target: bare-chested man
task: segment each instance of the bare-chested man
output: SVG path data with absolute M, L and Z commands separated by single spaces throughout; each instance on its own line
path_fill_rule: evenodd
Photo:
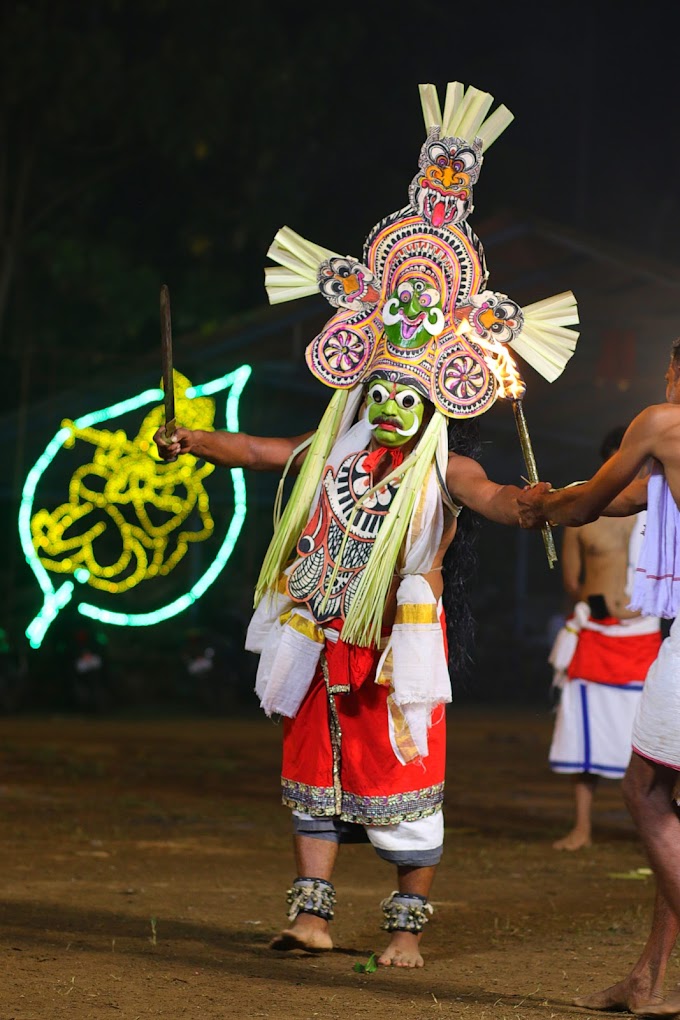
M 451 698 L 441 611 L 444 556 L 459 528 L 458 515 L 463 506 L 499 523 L 518 524 L 517 487 L 492 483 L 476 460 L 450 452 L 443 472 L 430 470 L 411 527 L 401 547 L 382 613 L 382 643 L 365 647 L 343 642 L 340 634 L 359 580 L 400 485 L 393 472 L 408 457 L 433 419 L 434 409 L 409 376 L 370 376 L 364 388 L 364 408 L 330 453 L 311 511 L 277 589 L 280 596 L 259 603 L 266 613 L 273 604 L 275 651 L 263 644 L 257 688 L 265 712 L 284 716 L 282 785 L 284 803 L 293 809 L 297 877 L 288 893 L 289 925 L 271 943 L 272 949 L 320 951 L 332 949 L 330 930 L 335 894 L 331 881 L 340 842 L 371 842 L 379 856 L 396 867 L 397 891 L 381 903 L 390 940 L 378 959 L 380 966 L 421 967 L 420 938 L 431 909 L 427 898 L 442 851 L 445 735 L 444 703 Z M 162 459 L 190 453 L 219 466 L 281 471 L 305 437 L 273 438 L 178 428 L 168 443 L 160 429 L 155 437 Z M 400 703 L 394 696 L 398 663 L 405 663 L 409 694 Z M 347 519 L 358 497 L 376 491 L 356 518 Z M 408 647 L 385 644 L 395 631 L 407 636 Z M 342 558 L 338 547 L 346 549 L 336 585 L 331 574 Z M 469 423 L 449 424 L 449 447 L 455 432 Z M 249 638 L 257 629 L 257 612 L 249 630 Z M 314 655 L 308 679 L 301 679 Z M 307 452 L 297 456 L 298 470 Z M 280 635 L 288 627 L 284 646 Z
M 551 657 L 561 695 L 548 761 L 554 772 L 573 776 L 576 819 L 571 830 L 553 844 L 555 849 L 573 851 L 591 845 L 593 796 L 600 778 L 622 779 L 630 759 L 632 726 L 646 674 L 659 651 L 660 635 L 658 618 L 644 618 L 627 608 L 631 596 L 628 588 L 631 545 L 636 545 L 644 518 L 644 512 L 637 516 L 620 518 L 602 517 L 580 528 L 565 528 L 562 553 L 563 585 L 573 604 L 573 613 L 558 636 Z M 603 462 L 619 449 L 626 428 L 620 427 L 607 434 L 600 449 Z
M 641 1015 L 668 1016 L 680 1014 L 680 991 L 663 1000 L 662 986 L 667 962 L 678 933 L 680 910 L 680 821 L 674 794 L 680 770 L 680 622 L 677 618 L 680 597 L 680 365 L 680 337 L 673 342 L 666 378 L 666 402 L 648 407 L 632 421 L 619 450 L 586 484 L 552 492 L 546 482 L 524 492 L 519 499 L 523 527 L 537 527 L 546 520 L 570 526 L 582 526 L 604 514 L 623 517 L 647 508 L 646 528 L 631 603 L 646 613 L 676 620 L 647 677 L 633 731 L 633 752 L 623 785 L 624 795 L 646 849 L 657 880 L 657 894 L 651 933 L 640 957 L 626 978 L 603 991 L 576 1001 L 593 1009 L 628 1009 Z M 649 457 L 655 460 L 650 478 L 635 478 Z

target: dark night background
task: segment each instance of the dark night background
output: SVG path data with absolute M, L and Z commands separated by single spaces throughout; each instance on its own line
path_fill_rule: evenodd
M 2 474 L 3 602 L 0 619 L 24 673 L 6 708 L 68 706 L 74 697 L 63 681 L 76 622 L 65 611 L 39 652 L 29 651 L 22 631 L 41 603 L 18 544 L 16 516 L 22 481 L 60 422 L 158 384 L 158 290 L 163 281 L 171 288 L 177 367 L 198 382 L 249 361 L 255 370 L 240 412 L 245 431 L 284 434 L 314 426 L 327 395 L 303 368 L 302 350 L 329 311 L 314 298 L 268 310 L 262 279 L 268 245 L 282 223 L 337 252 L 358 254 L 372 224 L 404 203 L 424 135 L 417 83 L 458 80 L 488 91 L 517 118 L 485 158 L 471 222 L 487 249 L 492 285 L 525 302 L 573 288 L 581 309 L 582 335 L 575 357 L 552 388 L 527 369 L 527 411 L 542 474 L 558 485 L 587 475 L 597 466 L 596 450 L 603 433 L 661 397 L 667 350 L 676 332 L 680 294 L 677 4 L 490 4 L 464 8 L 452 4 L 337 6 L 162 0 L 5 3 L 0 3 L 0 338 L 4 359 L 0 390 L 5 455 Z M 250 512 L 242 542 L 224 574 L 191 614 L 142 633 L 106 631 L 108 706 L 200 702 L 182 670 L 183 655 L 202 636 L 223 648 L 230 694 L 204 693 L 209 710 L 252 708 L 250 658 L 239 650 L 258 564 L 267 541 L 275 479 L 249 479 Z M 539 537 L 483 526 L 475 604 L 479 625 L 477 667 L 457 696 L 480 700 L 548 701 L 547 638 L 551 617 L 563 609 L 559 572 L 548 573 Z M 499 481 L 517 481 L 523 469 L 509 408 L 497 406 L 482 420 L 486 468 Z

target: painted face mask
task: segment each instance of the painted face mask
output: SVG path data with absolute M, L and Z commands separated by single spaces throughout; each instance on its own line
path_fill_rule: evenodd
M 383 306 L 382 315 L 385 331 L 389 341 L 396 347 L 407 349 L 415 349 L 422 346 L 432 337 L 439 335 L 444 330 L 445 320 L 441 305 L 441 295 L 434 285 L 420 278 L 405 278 Z
M 368 383 L 367 398 L 368 419 L 377 442 L 382 446 L 393 448 L 404 445 L 417 434 L 423 424 L 424 402 L 422 396 L 411 386 L 394 383 L 382 379 L 378 379 Z
M 457 137 L 439 137 L 439 128 L 434 128 L 430 132 L 419 157 L 419 171 L 412 181 L 409 194 L 412 206 L 417 209 L 421 216 L 435 227 L 452 226 L 463 222 L 472 210 L 472 185 L 477 182 L 482 161 L 481 144 L 477 138 L 471 144 Z

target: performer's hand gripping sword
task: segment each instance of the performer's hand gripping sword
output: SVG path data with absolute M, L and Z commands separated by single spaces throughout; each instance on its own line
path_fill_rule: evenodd
M 160 295 L 161 345 L 162 369 L 165 415 L 165 439 L 170 443 L 176 426 L 175 409 L 171 316 L 169 292 L 167 285 L 162 285 Z M 166 459 L 166 463 L 176 461 L 177 457 Z
M 533 484 L 540 481 L 531 441 L 528 430 L 521 398 L 516 398 L 512 401 L 516 424 L 524 457 L 529 482 Z M 541 529 L 545 549 L 550 569 L 553 568 L 558 559 L 551 527 L 546 523 Z

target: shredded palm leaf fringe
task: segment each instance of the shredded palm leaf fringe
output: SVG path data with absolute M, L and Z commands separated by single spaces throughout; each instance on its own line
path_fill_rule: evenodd
M 324 467 L 337 436 L 350 391 L 337 389 L 334 393 L 315 433 L 285 509 L 281 515 L 280 511 L 281 497 L 277 496 L 278 511 L 280 515 L 271 541 L 265 556 L 255 590 L 254 605 L 257 606 L 266 592 L 275 590 L 279 579 L 297 543 L 299 536 L 307 522 L 312 501 L 321 479 Z
M 271 305 L 319 293 L 318 276 L 319 267 L 323 261 L 338 256 L 335 252 L 307 240 L 285 225 L 277 233 L 267 255 L 280 266 L 265 268 L 265 288 Z
M 421 84 L 419 88 L 425 126 L 428 133 L 431 127 L 440 127 L 442 137 L 457 137 L 471 143 L 477 138 L 481 139 L 484 151 L 488 150 L 514 119 L 514 115 L 503 105 L 499 106 L 489 118 L 485 117 L 493 103 L 493 96 L 471 86 L 466 88 L 461 82 L 452 82 L 447 85 L 444 111 L 442 115 L 436 88 L 433 84 Z
M 548 381 L 553 382 L 562 372 L 574 352 L 579 336 L 579 332 L 568 327 L 579 323 L 577 304 L 573 292 L 567 291 L 534 303 L 523 308 L 524 320 L 523 328 L 519 336 L 509 342 L 509 346 Z

